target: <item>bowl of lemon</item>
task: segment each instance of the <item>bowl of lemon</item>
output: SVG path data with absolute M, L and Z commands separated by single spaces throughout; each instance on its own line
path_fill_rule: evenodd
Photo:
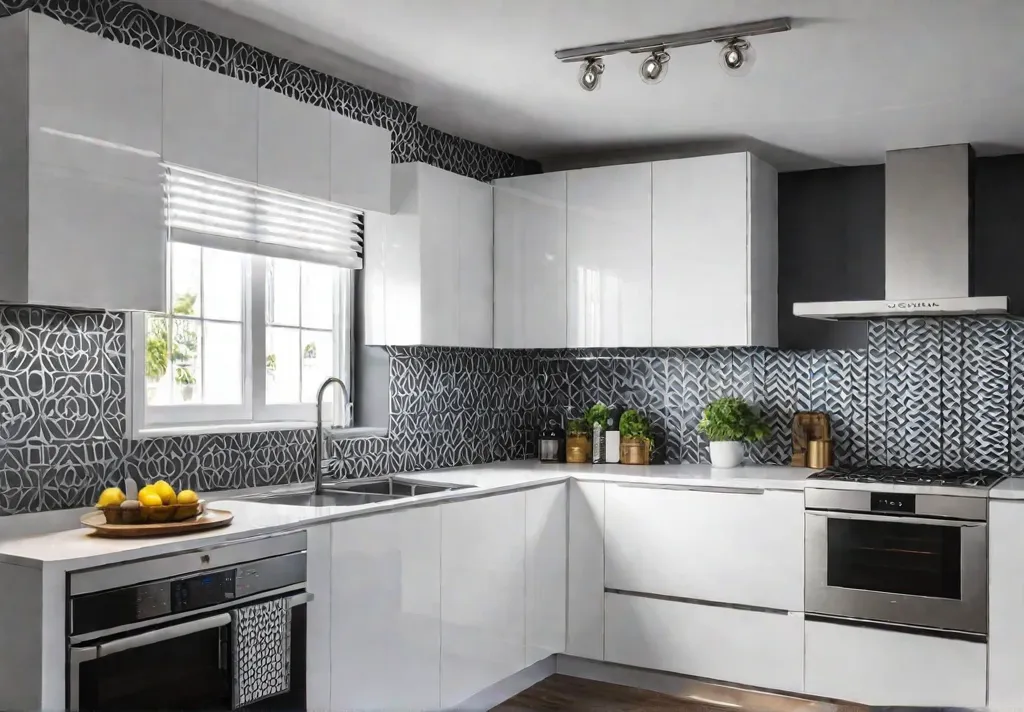
M 186 489 L 176 492 L 172 486 L 163 479 L 138 489 L 136 496 L 129 496 L 134 488 L 130 486 L 128 496 L 120 487 L 111 487 L 104 490 L 100 495 L 96 505 L 97 509 L 102 511 L 108 524 L 136 524 L 178 522 L 194 519 L 203 511 L 203 505 L 195 491 Z

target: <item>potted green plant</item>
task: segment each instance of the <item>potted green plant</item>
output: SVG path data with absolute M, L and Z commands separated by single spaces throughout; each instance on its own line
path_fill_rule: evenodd
M 619 421 L 620 444 L 619 448 L 621 464 L 646 465 L 650 464 L 650 456 L 653 445 L 653 440 L 650 436 L 650 430 L 649 421 L 635 409 L 628 409 L 621 414 Z
M 768 434 L 768 429 L 756 411 L 741 398 L 729 397 L 722 397 L 709 404 L 705 409 L 701 420 L 698 425 L 698 430 L 708 436 L 710 444 L 712 466 L 726 468 L 736 467 L 741 464 L 744 456 L 744 442 L 752 442 L 761 440 Z
M 183 401 L 187 402 L 191 401 L 196 380 L 189 366 L 178 366 L 175 370 L 175 374 L 174 378 L 176 383 L 182 387 L 181 393 Z
M 609 408 L 602 402 L 597 402 L 588 408 L 584 416 L 589 428 L 589 433 L 591 437 L 591 445 L 590 462 L 597 463 L 604 461 L 601 450 L 602 444 L 602 434 L 607 426 L 609 415 Z
M 590 461 L 591 452 L 590 430 L 586 418 L 569 419 L 566 430 L 566 463 L 585 463 Z

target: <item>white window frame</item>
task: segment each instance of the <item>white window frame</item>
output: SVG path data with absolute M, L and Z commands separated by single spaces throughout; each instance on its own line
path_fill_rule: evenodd
M 129 363 L 126 386 L 128 398 L 129 435 L 134 438 L 173 433 L 229 432 L 243 430 L 270 430 L 285 427 L 308 427 L 316 422 L 316 405 L 304 403 L 265 404 L 266 384 L 266 258 L 238 253 L 244 259 L 242 312 L 242 403 L 235 405 L 185 405 L 147 406 L 145 369 L 146 313 L 134 312 L 126 319 Z M 351 427 L 352 368 L 354 340 L 354 302 L 355 275 L 353 270 L 337 268 L 334 283 L 334 338 L 335 372 L 345 384 L 349 398 L 343 399 L 335 392 L 331 411 L 324 414 L 325 423 L 341 427 Z M 168 293 L 171 287 L 168 257 Z M 201 322 L 202 316 L 191 319 Z

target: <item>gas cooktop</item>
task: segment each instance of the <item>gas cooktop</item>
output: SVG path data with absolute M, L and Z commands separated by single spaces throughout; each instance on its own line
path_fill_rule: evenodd
M 811 476 L 807 479 L 844 481 L 866 483 L 896 484 L 953 487 L 989 488 L 1005 477 L 1000 473 L 982 470 L 958 471 L 944 471 L 928 468 L 910 468 L 867 466 L 863 467 L 832 467 Z

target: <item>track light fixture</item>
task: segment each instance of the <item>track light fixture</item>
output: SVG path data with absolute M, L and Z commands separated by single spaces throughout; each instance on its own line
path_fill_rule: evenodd
M 667 64 L 670 59 L 669 54 L 663 50 L 655 50 L 647 57 L 641 63 L 639 71 L 641 77 L 644 82 L 648 84 L 655 84 L 662 81 L 668 70 Z
M 722 67 L 731 75 L 742 76 L 749 72 L 756 56 L 748 38 L 758 35 L 789 31 L 792 27 L 791 18 L 782 17 L 759 21 L 704 29 L 696 31 L 565 49 L 556 51 L 555 57 L 564 62 L 580 62 L 579 83 L 585 91 L 593 91 L 600 86 L 600 77 L 604 70 L 603 57 L 625 52 L 636 54 L 647 54 L 640 67 L 640 76 L 645 83 L 658 83 L 667 72 L 668 53 L 670 49 L 714 42 L 724 43 L 718 57 Z
M 596 90 L 600 85 L 600 78 L 604 71 L 604 64 L 601 58 L 589 58 L 581 65 L 578 78 L 579 85 L 586 91 L 591 92 Z

